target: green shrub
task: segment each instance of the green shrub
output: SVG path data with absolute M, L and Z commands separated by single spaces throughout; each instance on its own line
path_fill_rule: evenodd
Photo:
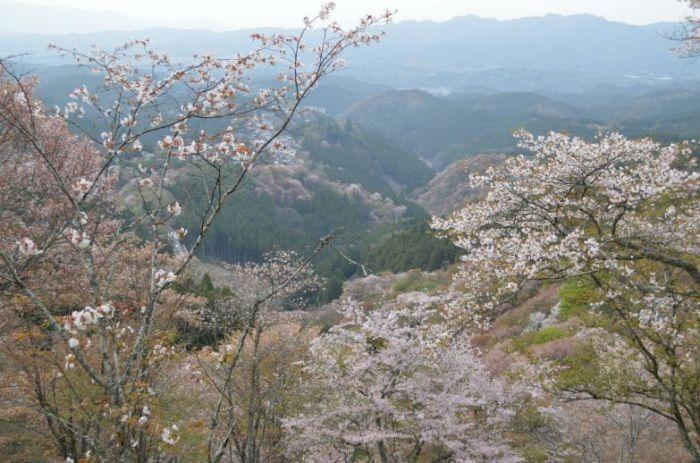
M 535 333 L 535 335 L 531 343 L 533 345 L 540 345 L 545 344 L 554 340 L 563 338 L 568 337 L 568 333 L 560 328 L 552 326 L 544 328 Z
M 567 320 L 573 317 L 581 317 L 588 312 L 591 303 L 596 301 L 598 296 L 598 290 L 593 281 L 589 278 L 580 278 L 568 281 L 561 286 L 558 292 L 560 300 L 560 311 L 558 316 L 560 320 Z
M 545 344 L 558 339 L 569 337 L 569 333 L 562 328 L 551 326 L 552 327 L 547 327 L 535 332 L 531 332 L 525 333 L 518 338 L 513 340 L 513 347 L 519 351 L 524 351 L 532 346 Z
M 395 283 L 392 289 L 394 295 L 417 291 L 430 292 L 435 290 L 440 286 L 439 282 L 425 277 L 420 271 L 411 271 L 402 279 Z

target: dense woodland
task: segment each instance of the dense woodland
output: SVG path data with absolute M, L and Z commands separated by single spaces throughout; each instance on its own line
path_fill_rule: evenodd
M 352 28 L 334 23 L 331 1 L 293 33 L 252 34 L 250 47 L 222 56 L 201 52 L 186 62 L 154 49 L 149 40 L 133 40 L 109 49 L 51 48 L 69 62 L 29 71 L 24 55 L 0 59 L 0 460 L 16 462 L 241 462 L 355 462 L 700 463 L 700 174 L 697 166 L 700 89 L 691 78 L 617 86 L 604 79 L 577 92 L 563 89 L 516 91 L 472 85 L 441 92 L 395 88 L 346 73 L 345 57 L 365 63 L 384 45 L 385 31 L 399 31 L 390 51 L 411 32 L 391 24 L 393 12 L 365 16 Z M 664 53 L 679 61 L 700 55 L 700 22 L 690 18 Z M 699 1 L 684 2 L 699 12 Z

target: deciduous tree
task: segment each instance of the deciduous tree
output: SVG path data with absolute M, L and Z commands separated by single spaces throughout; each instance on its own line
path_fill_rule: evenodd
M 512 157 L 501 167 L 472 178 L 474 185 L 488 188 L 486 196 L 446 219 L 434 219 L 434 227 L 452 237 L 455 243 L 466 251 L 458 282 L 467 292 L 456 311 L 483 320 L 502 302 L 513 298 L 527 281 L 561 281 L 587 278 L 596 290 L 591 305 L 601 318 L 590 334 L 590 352 L 578 361 L 586 375 L 568 375 L 560 386 L 575 398 L 586 398 L 639 406 L 674 422 L 693 461 L 700 461 L 700 322 L 698 304 L 700 293 L 700 179 L 690 158 L 691 146 L 685 143 L 663 146 L 651 140 L 630 140 L 618 134 L 602 136 L 592 143 L 558 134 L 537 138 L 527 133 L 520 133 L 521 146 L 532 151 L 533 155 Z
M 364 461 L 399 462 L 420 461 L 426 455 L 434 460 L 451 459 L 458 461 L 516 461 L 503 435 L 518 406 L 524 403 L 525 391 L 491 375 L 466 337 L 447 332 L 439 308 L 442 298 L 419 293 L 408 293 L 396 304 L 388 303 L 366 313 L 353 302 L 346 302 L 343 312 L 345 321 L 314 341 L 306 368 L 309 385 L 309 403 L 306 410 L 286 422 L 290 435 L 290 451 L 305 461 Z

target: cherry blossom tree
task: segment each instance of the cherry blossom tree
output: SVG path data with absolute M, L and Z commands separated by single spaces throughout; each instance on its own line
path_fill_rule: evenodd
M 521 145 L 535 154 L 513 157 L 500 168 L 490 168 L 486 174 L 471 177 L 472 184 L 489 189 L 485 197 L 445 219 L 433 219 L 434 228 L 452 237 L 456 245 L 466 250 L 457 283 L 467 290 L 461 304 L 454 305 L 455 312 L 483 322 L 502 302 L 512 300 L 527 282 L 582 279 L 591 283 L 598 294 L 590 302 L 599 319 L 588 335 L 592 351 L 581 364 L 586 375 L 566 375 L 560 386 L 571 398 L 594 399 L 642 407 L 674 422 L 693 461 L 700 461 L 700 409 L 697 398 L 700 394 L 700 349 L 698 299 L 700 292 L 700 212 L 700 176 L 695 172 L 689 143 L 664 146 L 650 140 L 629 140 L 618 134 L 602 136 L 592 142 L 557 134 L 537 138 L 527 133 L 519 133 Z
M 281 445 L 274 441 L 281 438 L 280 422 L 284 408 L 294 395 L 289 389 L 298 386 L 298 376 L 293 373 L 294 367 L 284 363 L 297 361 L 305 349 L 309 335 L 303 327 L 300 313 L 284 312 L 297 307 L 302 302 L 304 293 L 319 289 L 320 281 L 309 265 L 310 257 L 301 259 L 295 253 L 279 251 L 267 256 L 263 262 L 232 266 L 232 281 L 228 282 L 235 295 L 218 302 L 216 310 L 232 313 L 239 319 L 242 329 L 231 335 L 229 340 L 219 346 L 219 350 L 199 359 L 199 365 L 205 374 L 205 390 L 214 392 L 215 402 L 209 425 L 208 446 L 211 461 L 227 460 L 248 463 L 267 461 L 266 456 L 279 455 Z M 295 339 L 283 339 L 284 334 Z M 322 242 L 316 249 L 322 249 Z
M 700 1 L 696 0 L 681 0 L 682 3 L 687 4 L 692 11 L 692 14 L 687 17 L 685 27 L 678 38 L 682 43 L 679 51 L 684 55 L 690 57 L 696 57 L 700 52 L 700 19 L 697 14 L 700 9 Z
M 492 376 L 466 338 L 446 331 L 439 308 L 441 297 L 432 297 L 422 293 L 404 294 L 397 303 L 388 303 L 366 313 L 355 302 L 347 301 L 343 308 L 344 321 L 313 342 L 310 357 L 305 367 L 309 383 L 309 405 L 301 414 L 285 422 L 290 434 L 290 453 L 305 461 L 364 461 L 399 462 L 419 461 L 427 455 L 435 460 L 448 459 L 456 461 L 516 461 L 502 434 L 515 414 L 518 402 L 524 404 L 525 390 Z
M 203 52 L 189 64 L 178 64 L 150 47 L 148 40 L 135 40 L 110 51 L 94 48 L 90 53 L 53 47 L 99 77 L 98 88 L 76 87 L 65 106 L 47 110 L 35 96 L 33 80 L 15 74 L 11 61 L 0 59 L 0 141 L 4 144 L 2 164 L 2 236 L 0 240 L 0 283 L 3 310 L 21 307 L 23 324 L 33 320 L 55 354 L 64 358 L 35 377 L 35 404 L 49 424 L 61 457 L 76 460 L 91 456 L 104 460 L 173 461 L 180 430 L 166 415 L 157 416 L 158 381 L 166 381 L 157 369 L 176 349 L 161 327 L 176 296 L 169 289 L 191 262 L 221 209 L 228 203 L 258 161 L 270 152 L 285 152 L 280 138 L 307 96 L 323 77 L 343 66 L 340 56 L 345 50 L 378 41 L 382 35 L 372 28 L 389 20 L 392 13 L 363 17 L 357 26 L 346 30 L 328 18 L 334 6 L 329 2 L 314 18 L 306 18 L 298 36 L 253 34 L 254 50 L 222 59 Z M 167 188 L 185 174 L 199 179 L 207 200 L 202 204 L 180 204 L 172 200 Z M 279 86 L 262 89 L 253 84 L 252 75 L 265 67 L 279 71 Z M 184 209 L 198 216 L 195 230 L 178 229 L 176 220 Z M 119 168 L 127 160 L 143 160 L 132 179 L 123 177 Z M 127 212 L 121 195 L 115 190 L 121 181 L 138 205 Z M 70 300 L 57 302 L 55 289 L 70 287 Z M 306 40 L 315 28 L 319 43 L 307 47 Z M 50 391 L 61 393 L 61 401 L 45 401 Z M 192 244 L 183 251 L 180 242 L 188 233 Z M 73 419 L 75 410 L 83 412 L 80 424 Z

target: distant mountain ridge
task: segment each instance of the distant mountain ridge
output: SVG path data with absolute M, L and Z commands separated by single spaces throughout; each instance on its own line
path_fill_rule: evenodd
M 663 85 L 668 79 L 700 79 L 700 64 L 680 59 L 672 50 L 677 44 L 668 38 L 681 25 L 664 22 L 643 26 L 629 25 L 590 15 L 548 15 L 505 21 L 469 16 L 458 17 L 445 22 L 407 21 L 386 25 L 386 39 L 378 46 L 355 50 L 347 55 L 349 67 L 344 74 L 370 83 L 388 85 L 395 88 L 421 88 L 436 91 L 453 91 L 472 86 L 487 85 L 499 91 L 576 91 L 587 90 L 601 84 L 633 85 L 638 83 Z M 209 51 L 220 56 L 228 56 L 251 47 L 250 30 L 220 32 L 192 29 L 153 28 L 130 32 L 114 31 L 85 34 L 8 34 L 7 20 L 0 27 L 0 56 L 26 52 L 32 53 L 26 60 L 36 63 L 55 64 L 59 62 L 54 54 L 46 51 L 46 44 L 52 42 L 68 47 L 86 48 L 95 43 L 107 48 L 135 37 L 149 36 L 155 48 L 167 52 L 179 59 L 187 59 L 196 52 Z M 281 28 L 260 28 L 262 32 L 283 32 Z

